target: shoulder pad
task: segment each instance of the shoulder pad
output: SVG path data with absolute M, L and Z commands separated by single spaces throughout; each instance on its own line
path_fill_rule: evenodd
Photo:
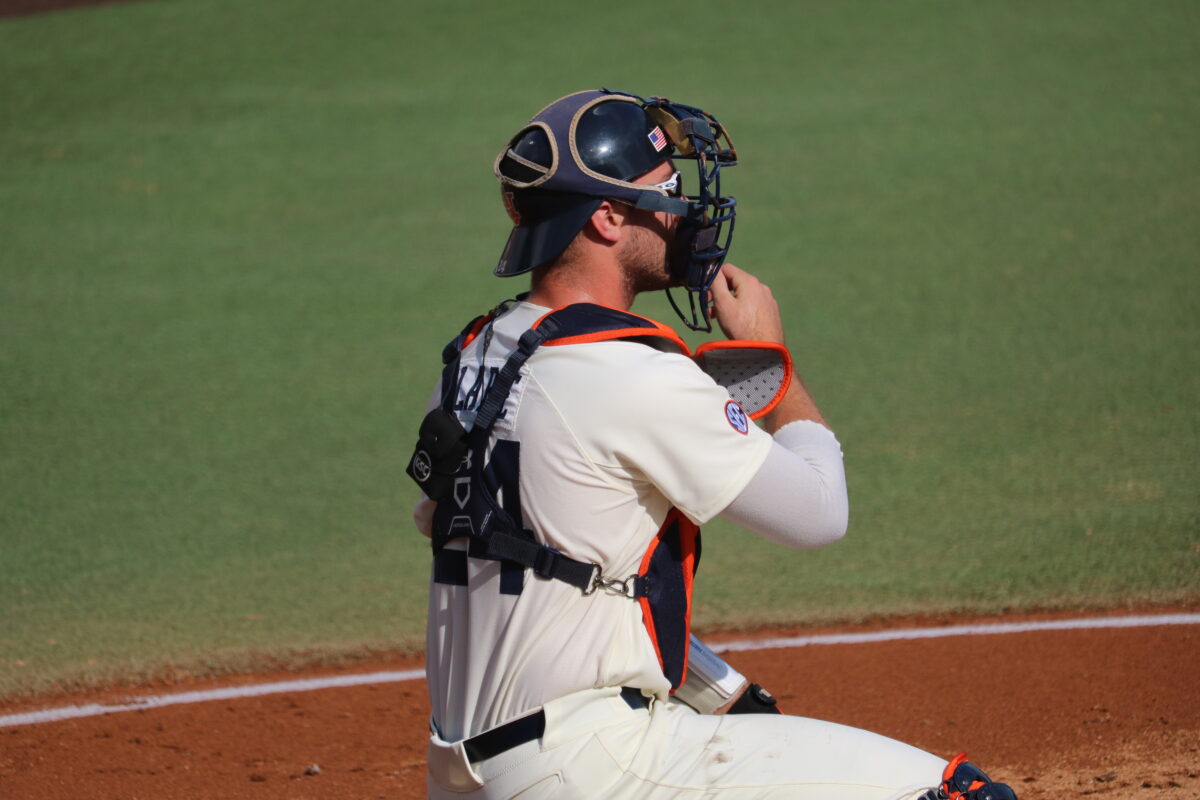
M 443 364 L 448 364 L 457 357 L 460 352 L 477 336 L 487 322 L 492 319 L 493 314 L 489 313 L 475 318 L 451 341 L 444 348 L 442 354 Z

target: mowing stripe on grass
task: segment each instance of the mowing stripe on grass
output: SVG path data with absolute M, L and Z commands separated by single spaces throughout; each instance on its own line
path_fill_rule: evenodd
M 833 634 L 726 642 L 710 646 L 715 652 L 726 652 L 800 647 L 812 645 L 854 644 L 901 640 L 1020 633 L 1037 631 L 1140 627 L 1172 625 L 1200 624 L 1200 613 L 1071 619 L 1006 623 L 996 623 L 841 634 Z M 389 671 L 288 681 L 164 695 L 138 697 L 125 704 L 72 706 L 0 716 L 0 727 L 34 724 L 127 711 L 155 708 L 173 705 L 244 698 L 282 693 L 410 681 L 424 678 L 424 669 L 403 671 Z

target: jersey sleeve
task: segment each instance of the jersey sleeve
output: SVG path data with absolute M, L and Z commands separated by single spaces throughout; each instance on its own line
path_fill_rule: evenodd
M 588 373 L 595 377 L 569 404 L 581 412 L 566 421 L 595 464 L 617 481 L 651 484 L 696 524 L 704 524 L 728 506 L 760 468 L 772 446 L 773 439 L 749 420 L 744 410 L 714 380 L 683 355 L 661 352 L 633 342 L 611 342 L 577 346 L 577 351 L 587 350 Z

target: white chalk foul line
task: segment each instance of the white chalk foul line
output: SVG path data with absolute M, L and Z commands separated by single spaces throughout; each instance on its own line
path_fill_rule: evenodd
M 709 645 L 715 652 L 728 652 L 801 647 L 812 645 L 852 644 L 901 640 L 1018 633 L 1040 631 L 1200 624 L 1200 614 L 1168 614 L 1164 615 L 1091 618 L 949 626 L 735 641 Z M 418 680 L 424 677 L 424 669 L 403 671 L 389 671 L 288 681 L 134 698 L 125 704 L 71 706 L 0 716 L 0 727 L 26 725 L 182 704 L 237 699 L 274 694 Z
M 323 689 L 407 681 L 423 678 L 425 674 L 423 669 L 398 672 L 385 672 L 316 678 L 152 696 L 133 698 L 126 704 L 72 706 L 0 716 L 0 727 L 49 722 L 120 712 L 163 707 L 173 705 L 243 698 L 280 693 L 309 691 Z
M 1005 634 L 1038 631 L 1141 627 L 1171 625 L 1200 624 L 1200 614 L 1171 614 L 1165 615 L 1092 618 L 979 624 L 925 628 L 889 630 L 870 632 L 789 637 L 782 638 L 733 641 L 709 645 L 716 652 L 728 652 L 801 647 L 811 645 L 852 644 L 910 639 L 923 639 L 962 636 Z

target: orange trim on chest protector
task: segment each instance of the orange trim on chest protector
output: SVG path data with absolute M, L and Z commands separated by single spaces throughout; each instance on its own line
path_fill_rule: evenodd
M 636 327 L 622 328 L 585 334 L 572 335 L 546 340 L 541 346 L 554 346 L 598 342 L 640 337 L 665 339 L 677 347 L 683 355 L 692 356 L 690 349 L 680 336 L 671 328 L 660 322 L 615 307 L 594 303 L 589 304 L 644 321 L 653 327 L 646 328 Z M 538 319 L 531 327 L 536 330 L 546 318 L 555 313 L 576 304 L 568 304 L 551 310 Z

